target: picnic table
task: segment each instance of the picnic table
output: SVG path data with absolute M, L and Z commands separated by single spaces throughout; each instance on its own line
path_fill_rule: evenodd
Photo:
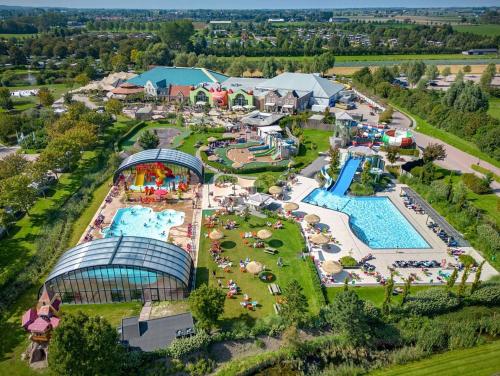
M 281 305 L 277 303 L 273 304 L 273 307 L 276 314 L 279 314 L 281 310 Z
M 264 252 L 269 254 L 274 255 L 278 253 L 278 250 L 274 248 L 270 247 L 266 247 L 264 250 Z
M 268 289 L 271 295 L 279 295 L 281 294 L 281 290 L 279 286 L 277 284 L 273 283 L 269 285 L 268 284 Z

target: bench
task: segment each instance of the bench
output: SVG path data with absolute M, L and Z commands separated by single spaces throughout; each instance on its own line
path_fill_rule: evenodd
M 279 295 L 281 294 L 281 290 L 279 286 L 277 284 L 273 283 L 269 285 L 268 284 L 268 289 L 271 295 Z
M 264 250 L 264 252 L 269 254 L 274 255 L 278 253 L 278 250 L 273 248 L 267 247 Z
M 276 314 L 279 314 L 281 310 L 281 305 L 277 303 L 273 304 L 273 307 Z

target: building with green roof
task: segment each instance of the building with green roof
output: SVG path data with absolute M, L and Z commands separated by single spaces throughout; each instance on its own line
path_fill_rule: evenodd
M 228 77 L 220 73 L 203 68 L 191 67 L 173 67 L 159 66 L 153 68 L 130 79 L 126 82 L 139 86 L 144 87 L 145 94 L 149 96 L 160 97 L 164 98 L 168 96 L 170 87 L 175 86 L 198 86 L 204 84 L 210 84 L 221 83 L 228 79 Z

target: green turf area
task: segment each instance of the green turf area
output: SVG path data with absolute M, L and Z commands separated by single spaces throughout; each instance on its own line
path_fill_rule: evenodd
M 206 143 L 209 137 L 221 138 L 224 134 L 220 132 L 214 132 L 208 131 L 206 132 L 193 132 L 182 140 L 181 139 L 180 144 L 177 149 L 192 155 L 196 155 L 197 148 L 194 146 L 198 143 Z
M 467 349 L 455 350 L 432 356 L 424 360 L 394 367 L 387 368 L 370 374 L 376 376 L 453 376 L 457 375 L 466 376 L 489 376 L 498 374 L 500 370 L 500 361 L 498 357 L 500 350 L 500 341 L 499 341 Z
M 134 144 L 145 130 L 153 131 L 154 129 L 167 128 L 167 127 L 174 128 L 178 128 L 175 125 L 153 121 L 147 123 L 147 125 L 138 129 L 130 134 L 128 138 L 124 140 L 120 143 L 120 148 L 123 150 L 130 150 L 134 148 Z M 182 136 L 185 137 L 187 136 L 187 130 L 184 128 L 179 128 L 180 131 Z M 176 141 L 174 138 L 174 143 Z
M 372 302 L 376 306 L 381 307 L 384 299 L 385 290 L 385 286 L 350 286 L 349 288 L 357 293 L 357 294 L 361 299 Z M 336 295 L 340 294 L 344 288 L 342 287 L 328 287 L 326 291 L 329 302 L 332 302 Z M 415 292 L 428 289 L 433 287 L 428 286 L 424 286 L 412 285 L 410 289 L 410 295 Z M 392 297 L 391 302 L 397 304 L 401 302 L 402 297 L 401 295 L 397 295 Z
M 0 33 L 0 38 L 11 39 L 9 38 L 23 39 L 36 36 L 37 35 L 36 33 L 18 34 Z
M 223 321 L 227 322 L 236 319 L 247 318 L 251 320 L 264 317 L 274 313 L 273 304 L 277 302 L 278 297 L 271 295 L 268 290 L 268 284 L 252 274 L 240 271 L 239 261 L 248 258 L 260 262 L 275 275 L 275 280 L 271 283 L 277 283 L 282 290 L 290 280 L 296 279 L 303 288 L 303 292 L 307 298 L 310 312 L 319 312 L 319 302 L 313 287 L 313 276 L 309 268 L 300 256 L 303 245 L 303 240 L 300 230 L 296 224 L 284 221 L 284 229 L 273 229 L 266 226 L 266 222 L 276 222 L 276 220 L 252 217 L 247 221 L 240 217 L 234 216 L 223 216 L 219 219 L 225 222 L 229 219 L 234 220 L 239 224 L 239 228 L 232 230 L 221 229 L 225 236 L 220 242 L 223 251 L 221 256 L 230 258 L 233 265 L 229 274 L 217 267 L 209 252 L 212 241 L 203 235 L 211 232 L 209 228 L 203 227 L 199 250 L 199 256 L 196 275 L 196 284 L 199 285 L 208 281 L 210 285 L 217 286 L 217 279 L 221 279 L 224 287 L 229 279 L 234 280 L 242 291 L 232 299 L 226 299 L 225 310 Z M 269 229 L 274 234 L 265 244 L 278 250 L 278 254 L 274 255 L 266 254 L 262 248 L 254 248 L 249 245 L 244 244 L 245 240 L 239 235 L 245 232 L 255 232 L 265 228 Z M 254 312 L 239 306 L 243 299 L 243 294 L 248 294 L 252 301 L 258 301 L 259 305 Z M 284 265 L 280 269 L 277 265 L 278 256 L 282 258 Z M 212 277 L 213 269 L 217 271 L 216 279 Z M 254 240 L 250 238 L 247 243 L 253 244 Z M 210 213 L 205 211 L 204 216 Z
M 416 115 L 412 114 L 405 110 L 391 103 L 391 106 L 415 120 L 417 124 L 416 130 L 421 133 L 434 137 L 462 151 L 478 158 L 500 168 L 500 162 L 480 150 L 475 144 L 460 137 L 452 134 L 441 129 L 437 128 L 430 124 L 425 120 Z
M 71 89 L 67 85 L 63 84 L 50 84 L 46 85 L 20 86 L 12 86 L 7 88 L 12 91 L 32 89 L 40 88 L 44 87 L 49 89 L 53 95 L 54 99 L 55 100 L 59 99 L 65 93 Z M 30 97 L 17 98 L 13 98 L 14 110 L 23 111 L 35 107 L 39 102 L 37 96 L 28 96 Z
M 61 310 L 62 315 L 69 313 L 74 313 L 80 311 L 91 316 L 100 316 L 109 321 L 112 326 L 117 327 L 120 325 L 122 318 L 136 316 L 140 313 L 142 306 L 142 302 L 123 302 L 119 303 L 99 304 L 68 305 L 63 304 Z
M 311 163 L 319 156 L 319 152 L 327 152 L 329 148 L 329 138 L 332 134 L 332 131 L 328 131 L 311 129 L 303 129 L 304 142 L 301 147 L 297 156 L 293 158 L 294 162 L 302 168 L 303 168 Z
M 483 24 L 481 25 L 459 25 L 453 26 L 453 29 L 460 32 L 466 32 L 481 35 L 491 36 L 494 37 L 500 35 L 500 24 Z
M 489 101 L 489 105 L 488 114 L 493 117 L 500 120 L 500 98 L 495 98 L 491 97 Z

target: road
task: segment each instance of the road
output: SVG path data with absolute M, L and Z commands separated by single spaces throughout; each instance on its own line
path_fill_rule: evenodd
M 90 100 L 87 96 L 78 94 L 73 94 L 72 99 L 76 101 L 84 103 L 86 107 L 92 110 L 94 110 L 98 108 L 98 106 Z
M 420 148 L 425 148 L 428 144 L 433 143 L 443 144 L 447 155 L 445 159 L 441 161 L 437 161 L 438 166 L 451 170 L 459 171 L 463 173 L 473 173 L 482 177 L 483 175 L 471 168 L 471 165 L 478 164 L 498 175 L 500 175 L 500 169 L 487 162 L 478 160 L 480 159 L 464 152 L 440 140 L 418 132 L 413 129 L 410 129 L 414 135 L 416 143 Z M 408 129 L 410 124 L 416 124 L 415 119 L 409 119 L 406 115 L 396 111 L 393 116 L 398 119 L 396 123 L 391 123 L 391 126 L 402 129 Z M 493 180 L 491 186 L 497 195 L 500 195 L 500 184 Z M 406 117 L 407 121 L 402 120 Z

